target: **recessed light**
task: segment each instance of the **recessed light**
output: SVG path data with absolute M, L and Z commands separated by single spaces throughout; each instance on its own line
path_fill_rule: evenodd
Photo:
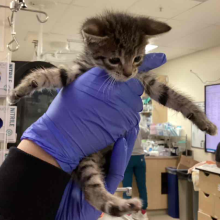
M 149 53 L 148 52 L 157 48 L 159 47 L 156 45 L 149 44 L 147 45 L 146 45 L 145 49 L 145 53 Z

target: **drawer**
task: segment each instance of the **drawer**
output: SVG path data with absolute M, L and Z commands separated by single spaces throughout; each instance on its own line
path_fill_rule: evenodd
M 207 214 L 211 216 L 214 216 L 215 204 L 215 196 L 212 194 L 208 194 L 204 192 L 200 191 L 199 194 L 199 211 L 203 213 Z
M 218 195 L 220 196 L 220 190 L 219 192 L 220 184 L 220 176 L 218 175 L 217 175 L 202 171 L 200 171 L 199 174 L 199 185 L 200 191 L 203 191 L 204 193 Z
M 217 194 L 216 194 L 219 198 L 220 196 L 220 176 L 218 175 L 216 179 L 217 189 Z
M 214 209 L 215 217 L 217 217 L 219 220 L 220 218 L 220 197 L 216 196 L 215 199 L 215 211 Z
M 198 220 L 220 220 L 218 218 L 214 218 L 209 215 L 203 213 L 199 211 L 198 214 Z

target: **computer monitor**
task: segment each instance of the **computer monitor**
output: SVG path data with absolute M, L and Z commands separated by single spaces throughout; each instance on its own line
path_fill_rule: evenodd
M 205 111 L 207 116 L 209 120 L 215 124 L 218 128 L 219 130 L 220 126 L 220 84 L 216 84 L 214 85 L 209 85 L 205 86 Z M 215 136 L 211 136 L 207 134 L 205 136 L 205 150 L 206 152 L 215 153 L 216 150 L 218 145 L 220 142 L 220 132 L 218 129 L 218 134 Z

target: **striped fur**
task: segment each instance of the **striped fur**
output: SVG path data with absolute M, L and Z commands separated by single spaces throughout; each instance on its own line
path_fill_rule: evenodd
M 73 179 L 80 183 L 81 187 L 84 192 L 86 200 L 93 206 L 97 209 L 103 212 L 113 216 L 121 216 L 125 214 L 130 213 L 134 211 L 139 211 L 142 206 L 141 200 L 134 198 L 127 200 L 119 198 L 107 192 L 105 188 L 104 181 L 104 175 L 102 171 L 102 167 L 103 167 L 105 163 L 105 159 L 102 153 L 96 153 L 82 160 L 77 168 L 73 173 Z
M 111 77 L 118 81 L 125 81 L 131 78 L 136 77 L 143 83 L 146 93 L 153 99 L 163 105 L 182 113 L 187 118 L 197 125 L 199 129 L 203 130 L 212 135 L 216 134 L 217 130 L 216 126 L 209 121 L 204 113 L 189 99 L 175 91 L 166 85 L 157 81 L 155 77 L 148 73 L 143 73 L 137 74 L 138 68 L 142 63 L 145 51 L 144 50 L 150 36 L 161 34 L 170 30 L 170 27 L 164 23 L 155 21 L 145 17 L 135 17 L 131 15 L 122 13 L 107 13 L 104 15 L 88 19 L 83 25 L 81 30 L 84 41 L 84 51 L 74 63 L 71 69 L 66 69 L 65 67 L 46 69 L 39 69 L 33 72 L 22 80 L 20 84 L 13 90 L 8 98 L 9 104 L 16 104 L 20 99 L 44 88 L 60 88 L 69 84 L 82 74 L 93 67 L 98 66 L 106 70 Z M 104 180 L 102 172 L 102 168 L 105 162 L 102 154 L 98 153 L 84 159 L 80 163 L 78 167 L 73 173 L 74 180 L 78 181 L 85 194 L 85 197 L 89 203 L 99 210 L 114 216 L 119 216 L 133 211 L 137 211 L 141 209 L 141 201 L 138 199 L 124 200 L 116 197 L 107 192 L 104 185 Z M 111 62 L 112 58 L 120 58 L 120 62 L 116 64 Z
M 157 81 L 153 75 L 148 73 L 148 74 L 142 73 L 144 74 L 139 74 L 137 75 L 138 79 L 142 82 L 145 88 L 146 93 L 153 99 L 161 104 L 178 112 L 181 112 L 184 117 L 190 120 L 201 130 L 206 132 L 211 135 L 215 135 L 217 132 L 217 128 L 213 123 L 208 120 L 204 112 L 201 111 L 190 99 L 179 93 L 174 90 L 168 86 L 162 83 Z

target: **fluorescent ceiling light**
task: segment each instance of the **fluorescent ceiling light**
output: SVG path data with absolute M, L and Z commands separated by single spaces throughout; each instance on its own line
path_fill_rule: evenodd
M 159 47 L 157 45 L 153 45 L 149 44 L 147 45 L 146 45 L 145 49 L 145 53 L 149 53 L 148 52 L 157 48 Z

